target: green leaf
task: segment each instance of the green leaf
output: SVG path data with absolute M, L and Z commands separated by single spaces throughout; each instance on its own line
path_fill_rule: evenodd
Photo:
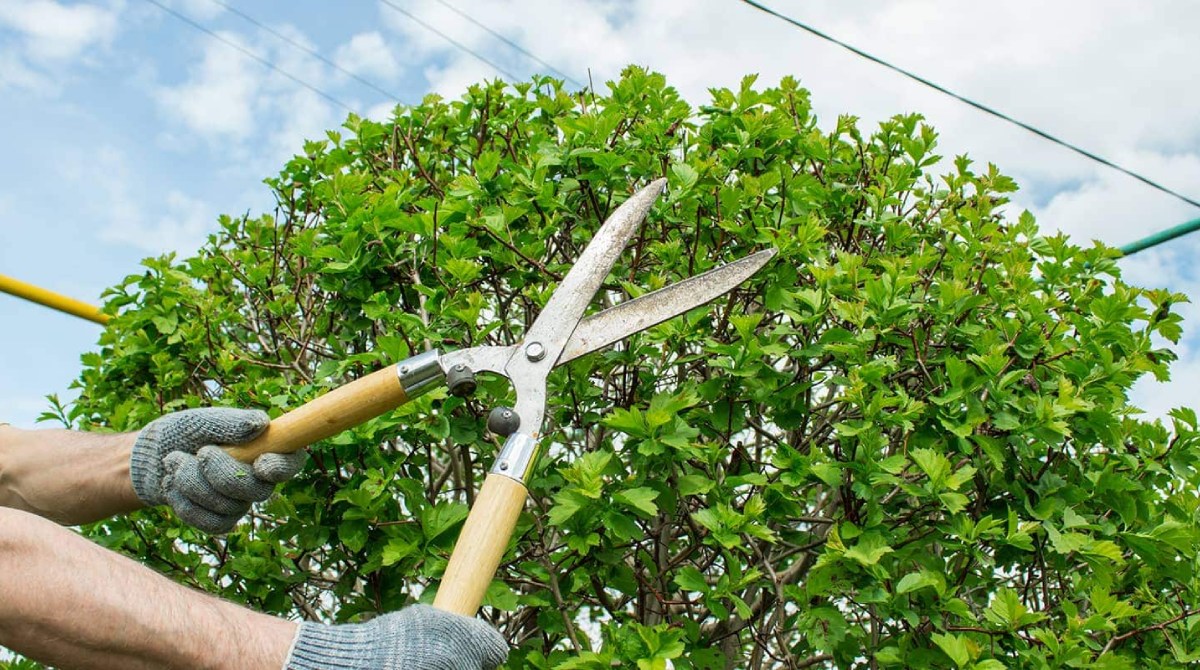
M 497 608 L 502 611 L 514 611 L 518 609 L 520 601 L 518 595 L 513 591 L 511 587 L 501 580 L 493 580 L 489 585 L 484 597 L 484 605 Z
M 1022 603 L 1019 596 L 1015 590 L 1008 588 L 1002 588 L 997 591 L 985 613 L 986 618 L 993 623 L 1008 630 L 1016 630 L 1040 622 L 1046 618 L 1044 614 L 1028 611 L 1027 607 Z
M 952 514 L 957 514 L 967 507 L 970 501 L 965 495 L 950 492 L 939 494 L 938 498 L 942 501 L 948 511 Z
M 875 533 L 865 533 L 854 546 L 846 550 L 844 556 L 859 563 L 864 566 L 872 566 L 878 563 L 883 556 L 894 551 L 892 547 L 888 546 L 882 537 Z
M 551 525 L 561 527 L 585 506 L 590 502 L 589 498 L 574 489 L 565 489 L 554 495 L 554 503 L 548 514 L 548 521 Z
M 657 490 L 646 487 L 637 487 L 639 488 L 627 489 L 619 492 L 614 495 L 615 500 L 624 504 L 648 517 L 654 516 L 658 514 L 658 508 L 654 502 L 660 493 Z
M 912 459 L 927 476 L 935 490 L 941 487 L 951 470 L 951 464 L 945 456 L 931 449 L 914 449 L 909 452 Z
M 697 183 L 698 177 L 697 171 L 692 167 L 685 163 L 676 163 L 671 165 L 671 172 L 675 179 L 672 185 L 676 187 L 681 191 L 686 191 L 690 189 Z
M 385 566 L 391 566 L 418 552 L 419 548 L 418 544 L 409 540 L 401 538 L 391 538 L 384 547 L 382 553 L 382 564 Z
M 431 542 L 442 538 L 458 528 L 468 515 L 469 509 L 465 504 L 454 502 L 443 501 L 433 506 L 423 508 L 420 513 L 422 528 L 426 541 Z
M 695 474 L 689 474 L 679 478 L 677 486 L 677 490 L 680 495 L 688 496 L 693 495 L 701 495 L 707 493 L 713 489 L 716 483 L 703 475 Z
M 963 668 L 970 662 L 971 656 L 967 643 L 964 639 L 956 635 L 948 633 L 935 633 L 930 637 L 938 647 L 949 657 L 956 667 Z
M 686 566 L 676 573 L 674 577 L 674 582 L 682 588 L 691 591 L 707 592 L 709 587 L 703 575 L 699 570 L 692 566 Z
M 929 587 L 933 587 L 940 596 L 945 591 L 945 578 L 940 574 L 925 570 L 907 574 L 898 581 L 895 588 L 896 594 L 905 594 L 917 591 L 923 588 Z
M 369 534 L 369 528 L 366 520 L 357 519 L 345 521 L 338 526 L 338 536 L 341 542 L 349 549 L 356 552 L 362 550 L 366 545 Z
M 630 516 L 610 509 L 604 516 L 606 525 L 613 535 L 621 541 L 629 541 L 644 538 L 645 533 Z

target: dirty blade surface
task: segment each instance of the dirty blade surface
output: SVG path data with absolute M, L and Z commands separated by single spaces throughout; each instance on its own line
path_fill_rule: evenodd
M 539 437 L 545 409 L 545 379 L 558 360 L 563 349 L 597 290 L 665 187 L 666 179 L 659 179 L 627 199 L 604 223 L 559 285 L 505 366 L 505 373 L 512 381 L 517 393 L 516 411 L 523 432 Z
M 612 344 L 632 334 L 654 326 L 706 303 L 730 291 L 755 273 L 776 254 L 776 249 L 767 249 L 730 263 L 620 304 L 585 319 L 579 324 L 556 362 L 559 365 Z
M 526 344 L 538 342 L 545 348 L 546 360 L 552 363 L 558 359 L 562 349 L 577 326 L 586 308 L 634 234 L 665 187 L 666 179 L 659 179 L 639 191 L 625 201 L 604 223 L 559 285 L 523 339 Z M 522 360 L 523 356 L 514 356 L 513 363 Z

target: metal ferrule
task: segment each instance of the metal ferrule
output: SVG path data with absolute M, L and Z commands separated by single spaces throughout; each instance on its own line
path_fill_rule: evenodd
M 433 388 L 441 382 L 444 377 L 444 373 L 440 363 L 440 356 L 438 351 L 433 349 L 409 358 L 397 364 L 397 373 L 402 387 L 406 395 L 411 399 Z
M 532 473 L 539 454 L 539 441 L 529 434 L 517 432 L 507 438 L 491 469 L 491 473 L 505 476 L 523 484 Z

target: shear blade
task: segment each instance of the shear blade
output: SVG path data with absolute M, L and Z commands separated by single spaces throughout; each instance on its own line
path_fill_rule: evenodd
M 571 269 L 561 282 L 524 338 L 525 343 L 536 343 L 541 354 L 532 360 L 518 354 L 511 359 L 508 370 L 510 377 L 516 378 L 520 373 L 540 369 L 544 375 L 559 358 L 562 350 L 578 325 L 587 306 L 655 202 L 665 188 L 666 179 L 658 179 L 628 198 L 602 225 Z
M 650 328 L 708 302 L 728 292 L 757 272 L 777 253 L 777 249 L 767 249 L 623 303 L 586 318 L 580 322 L 555 363 L 559 365 L 612 344 L 640 331 Z

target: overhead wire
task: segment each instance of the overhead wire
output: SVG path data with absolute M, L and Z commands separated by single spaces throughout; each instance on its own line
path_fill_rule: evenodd
M 421 19 L 414 14 L 402 8 L 391 0 L 379 0 L 385 5 L 439 36 L 457 48 L 489 66 L 510 80 L 515 81 L 519 78 L 494 62 Z
M 286 78 L 332 103 L 350 112 L 356 111 L 353 107 L 332 95 L 288 72 L 250 50 L 197 22 L 157 0 L 144 0 L 185 23 L 249 57 Z
M 1199 208 L 1200 202 L 1178 193 L 1128 169 L 987 106 L 953 92 L 933 82 L 881 59 L 795 19 L 782 14 L 753 0 L 739 0 L 744 3 L 893 71 L 995 117 L 1010 123 L 1083 156 L 1136 179 L 1158 190 Z M 232 40 L 208 28 L 157 0 L 145 0 L 158 8 L 338 106 L 352 112 L 354 108 L 345 102 L 279 67 Z M 381 94 L 396 100 L 401 97 L 343 67 L 307 46 L 266 25 L 220 0 L 209 0 L 225 9 Z M 1200 219 L 1195 219 L 1119 247 L 1125 256 L 1149 249 L 1200 229 Z M 400 13 L 511 79 L 516 77 L 485 57 L 455 40 L 389 0 L 380 0 L 383 4 Z M 443 0 L 437 1 L 484 30 L 573 83 L 577 82 L 526 50 Z
M 548 69 L 552 73 L 578 88 L 585 88 L 585 86 L 577 80 L 559 70 L 549 63 L 502 34 L 476 19 L 469 14 L 459 9 L 445 0 L 435 0 L 439 3 L 506 44 L 517 51 Z
M 1082 148 L 988 106 L 965 97 L 925 78 L 890 63 L 794 18 L 780 13 L 754 0 L 738 0 L 741 2 L 767 14 L 784 21 L 819 38 L 832 43 L 864 58 L 992 116 L 1019 127 L 1042 138 L 1098 163 L 1131 177 L 1163 193 L 1176 198 L 1195 207 L 1200 208 L 1200 202 L 1162 185 L 1151 179 L 1113 162 L 1095 153 Z
M 209 0 L 217 5 L 286 43 L 302 51 L 332 68 L 352 78 L 358 82 L 389 99 L 399 101 L 403 99 L 399 94 L 385 89 L 373 82 L 346 68 L 312 48 L 265 24 L 221 0 Z

